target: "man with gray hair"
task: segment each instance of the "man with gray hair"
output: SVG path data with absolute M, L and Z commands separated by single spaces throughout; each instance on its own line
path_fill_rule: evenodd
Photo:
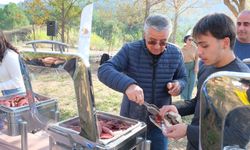
M 236 56 L 240 58 L 242 60 L 247 59 L 245 58 L 250 58 L 250 10 L 243 10 L 238 16 L 237 18 L 236 29 L 237 32 L 235 33 L 237 34 L 236 39 L 234 50 Z M 250 67 L 250 64 L 248 64 L 248 67 Z
M 140 40 L 124 44 L 124 45 L 116 55 L 99 67 L 98 72 L 98 77 L 100 81 L 111 88 L 124 94 L 123 96 L 120 113 L 123 116 L 142 121 L 147 122 L 147 138 L 152 141 L 151 150 L 166 150 L 168 141 L 167 140 L 162 133 L 162 131 L 150 122 L 148 116 L 149 115 L 145 107 L 141 105 L 146 101 L 149 103 L 154 104 L 160 108 L 164 105 L 169 105 L 172 101 L 171 96 L 178 96 L 186 84 L 187 77 L 181 52 L 175 45 L 167 42 L 170 35 L 171 29 L 170 23 L 166 17 L 160 14 L 152 15 L 146 19 L 144 27 L 144 38 Z

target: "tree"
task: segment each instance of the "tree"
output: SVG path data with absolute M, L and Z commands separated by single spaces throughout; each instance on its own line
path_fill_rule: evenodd
M 0 12 L 1 12 L 0 19 L 1 17 L 1 26 L 0 24 L 1 29 L 13 29 L 18 27 L 25 26 L 29 24 L 29 22 L 24 12 L 14 3 L 9 3 L 9 4 L 4 6 L 4 10 L 3 8 Z
M 92 32 L 95 32 L 96 34 L 104 39 L 109 47 L 109 50 L 119 47 L 125 42 L 133 41 L 134 40 L 141 39 L 144 19 L 143 14 L 142 16 L 141 6 L 137 5 L 136 5 L 131 1 L 116 0 L 116 2 L 114 6 L 112 2 L 98 3 L 96 6 L 97 9 L 94 11 Z
M 36 37 L 36 31 L 35 26 L 40 26 L 45 24 L 49 17 L 49 14 L 48 9 L 46 5 L 43 0 L 34 0 L 30 1 L 26 1 L 25 0 L 24 5 L 26 12 L 26 13 L 32 25 L 33 34 L 33 38 L 35 41 Z
M 224 0 L 224 3 L 230 10 L 234 15 L 236 18 L 240 12 L 246 8 L 246 0 Z
M 136 5 L 140 4 L 138 5 L 144 9 L 144 20 L 147 18 L 150 13 L 151 8 L 156 5 L 166 1 L 167 0 L 135 0 L 135 4 L 134 2 L 135 5 L 138 4 Z M 143 8 L 144 7 L 146 8 Z
M 119 43 L 123 34 L 124 24 L 118 20 L 117 19 L 115 15 L 111 12 L 115 9 L 100 8 L 96 11 L 94 11 L 93 24 L 92 32 L 94 32 L 99 36 L 104 39 L 108 46 L 108 50 L 112 50 L 119 45 Z
M 168 8 L 173 9 L 174 14 L 173 21 L 173 28 L 172 35 L 170 41 L 174 43 L 176 42 L 176 36 L 178 24 L 178 20 L 181 14 L 182 14 L 187 10 L 191 8 L 197 7 L 198 6 L 194 6 L 198 3 L 198 0 L 194 0 L 191 2 L 188 0 L 167 0 L 167 6 L 171 6 Z
M 4 23 L 5 25 L 4 18 L 4 11 L 1 7 L 0 9 L 0 29 L 4 29 Z
M 143 25 L 144 21 L 144 17 L 143 12 L 141 9 L 141 5 L 132 3 L 125 2 L 123 1 L 119 1 L 121 2 L 117 2 L 118 11 L 116 11 L 115 15 L 118 21 L 123 24 L 122 35 L 123 42 L 134 41 L 132 40 L 140 39 L 142 36 Z
M 52 6 L 50 11 L 51 17 L 52 18 L 53 18 L 59 22 L 58 25 L 60 26 L 59 30 L 60 28 L 61 41 L 64 42 L 65 42 L 65 32 L 67 33 L 72 26 L 73 25 L 77 22 L 79 27 L 79 25 L 81 12 L 82 8 L 92 2 L 94 1 L 90 0 L 52 0 L 48 0 L 49 5 Z

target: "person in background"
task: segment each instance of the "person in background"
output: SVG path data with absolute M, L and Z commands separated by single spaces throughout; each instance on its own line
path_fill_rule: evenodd
M 196 77 L 197 72 L 198 74 L 198 66 L 199 62 L 198 58 L 197 47 L 194 45 L 192 36 L 190 35 L 186 35 L 183 40 L 185 44 L 184 45 L 182 49 L 181 48 L 182 52 L 184 58 L 185 66 L 187 74 L 188 82 L 187 80 L 187 85 L 184 89 L 181 94 L 181 98 L 185 100 L 191 99 L 193 90 L 195 85 Z
M 244 11 L 240 12 L 237 18 L 236 29 L 237 36 L 234 48 L 235 55 L 241 59 L 242 60 L 247 59 L 245 58 L 250 58 L 250 10 L 242 10 Z M 250 64 L 247 65 L 250 67 Z
M 6 38 L 3 32 L 4 31 L 0 31 L 0 89 L 1 91 L 3 96 L 14 94 L 20 92 L 25 92 L 24 84 L 23 79 L 20 68 L 19 58 L 19 54 L 18 50 L 9 43 Z
M 151 142 L 151 150 L 167 150 L 167 146 L 168 142 L 162 133 L 162 131 L 149 121 L 148 113 L 145 107 L 141 105 L 146 101 L 149 103 L 154 104 L 160 108 L 164 105 L 169 105 L 172 101 L 171 96 L 178 96 L 186 84 L 187 80 L 183 58 L 181 52 L 175 45 L 167 42 L 171 32 L 170 23 L 164 15 L 158 14 L 155 15 L 150 15 L 146 20 L 144 26 L 144 39 L 124 44 L 118 53 L 99 67 L 98 72 L 98 77 L 100 81 L 111 88 L 124 94 L 121 106 L 120 115 L 146 122 L 147 124 L 147 137 Z
M 160 115 L 164 116 L 166 112 L 172 111 L 178 113 L 183 116 L 194 114 L 191 124 L 180 123 L 166 128 L 166 131 L 163 131 L 167 138 L 172 138 L 177 140 L 186 136 L 188 141 L 187 150 L 195 150 L 199 149 L 199 124 L 200 102 L 200 93 L 203 82 L 207 79 L 207 77 L 213 73 L 222 71 L 246 72 L 250 73 L 250 70 L 246 64 L 242 62 L 239 58 L 235 57 L 233 50 L 234 45 L 236 36 L 236 31 L 235 26 L 232 20 L 226 15 L 222 13 L 214 13 L 216 14 L 211 14 L 204 17 L 198 21 L 193 30 L 193 37 L 197 45 L 198 54 L 204 65 L 199 69 L 198 76 L 197 93 L 194 99 L 179 102 L 174 105 L 169 105 L 163 106 L 160 110 Z

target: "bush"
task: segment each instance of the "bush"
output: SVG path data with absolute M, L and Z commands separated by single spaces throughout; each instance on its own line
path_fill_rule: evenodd
M 42 29 L 38 29 L 38 27 L 35 31 L 35 36 L 36 40 L 50 40 L 50 38 L 51 37 L 47 36 L 46 30 Z M 34 40 L 34 32 L 32 31 L 31 33 L 27 35 L 27 39 L 32 40 Z
M 104 50 L 108 49 L 107 46 L 107 45 L 104 39 L 103 39 L 95 33 L 94 32 L 91 34 L 91 38 L 90 49 L 93 50 Z

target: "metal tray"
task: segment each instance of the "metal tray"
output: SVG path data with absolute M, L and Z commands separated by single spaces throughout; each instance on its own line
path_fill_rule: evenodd
M 104 149 L 115 149 L 127 147 L 125 149 L 129 147 L 128 143 L 132 141 L 134 141 L 135 142 L 131 145 L 135 145 L 137 137 L 141 136 L 145 138 L 146 132 L 146 124 L 138 121 L 120 116 L 118 116 L 103 112 L 97 112 L 97 118 L 110 119 L 123 121 L 131 125 L 127 130 L 120 131 L 113 137 L 109 139 L 100 139 L 100 137 L 98 137 L 98 141 L 96 142 L 91 141 L 85 138 L 80 136 L 80 132 L 79 132 L 67 126 L 74 125 L 80 123 L 79 118 L 80 117 L 75 117 L 55 124 L 50 126 L 48 130 L 52 136 L 55 141 L 57 145 L 64 145 L 64 147 L 72 148 L 76 145 L 78 144 L 82 146 L 83 147 L 91 149 L 91 148 Z M 133 146 L 130 145 L 132 148 Z
M 13 136 L 19 135 L 21 134 L 20 129 L 20 122 L 24 122 L 23 121 L 27 122 L 27 128 L 28 132 L 34 132 L 38 130 L 43 129 L 42 128 L 41 124 L 34 119 L 35 116 L 31 113 L 29 105 L 22 106 L 18 107 L 10 107 L 2 105 L 0 105 L 0 114 L 1 116 L 4 120 L 5 124 L 4 128 L 2 132 L 8 135 Z M 35 103 L 35 107 L 36 107 L 39 114 L 40 115 L 52 120 L 56 120 L 58 111 L 57 100 L 55 99 L 36 94 L 34 94 L 34 95 L 38 101 Z M 6 96 L 8 97 L 0 97 L 0 101 L 4 101 L 8 99 L 12 97 L 10 96 Z M 19 96 L 25 96 L 26 93 L 19 93 Z

